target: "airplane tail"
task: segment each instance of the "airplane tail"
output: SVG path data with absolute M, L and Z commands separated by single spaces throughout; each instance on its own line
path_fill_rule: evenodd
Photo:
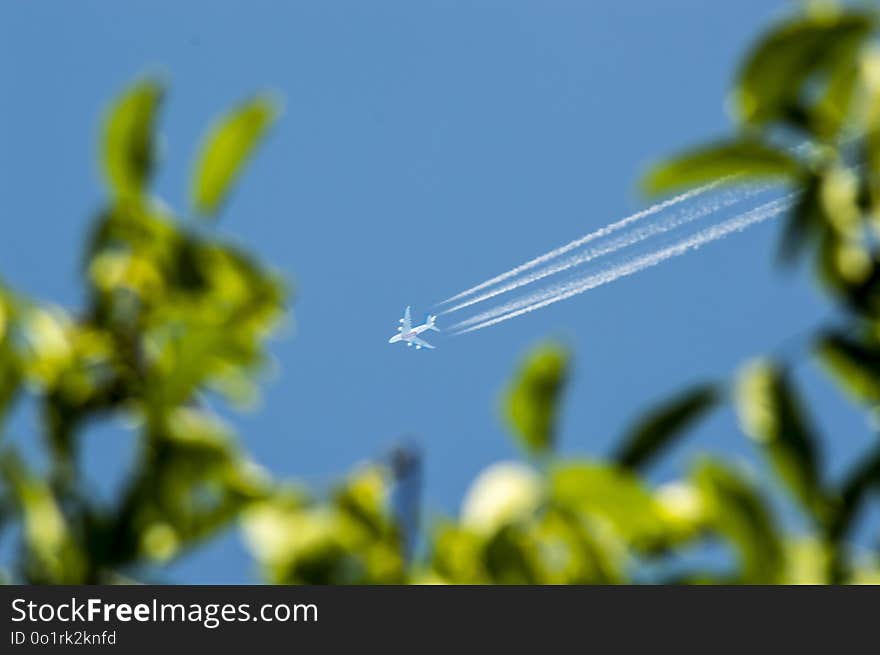
M 440 330 L 435 324 L 436 319 L 436 315 L 427 314 L 425 321 L 429 328 L 434 331 L 440 332 Z

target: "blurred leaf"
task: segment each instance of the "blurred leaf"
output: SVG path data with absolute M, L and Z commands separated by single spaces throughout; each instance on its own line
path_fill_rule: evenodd
M 713 144 L 690 151 L 672 158 L 654 167 L 642 180 L 642 187 L 650 194 L 659 194 L 704 183 L 723 180 L 732 183 L 740 183 L 757 178 L 796 178 L 801 172 L 801 165 L 799 161 L 785 152 L 753 140 L 738 140 Z
M 676 439 L 718 403 L 720 395 L 719 390 L 713 385 L 705 384 L 688 390 L 679 396 L 647 413 L 631 428 L 618 447 L 614 459 L 622 466 L 633 469 L 640 469 L 645 467 L 658 455 Z
M 19 390 L 22 376 L 19 357 L 12 343 L 17 311 L 11 296 L 0 283 L 0 421 L 4 418 Z
M 880 403 L 880 347 L 858 341 L 838 332 L 830 332 L 820 337 L 817 343 L 817 352 L 824 365 L 847 391 L 859 401 L 867 403 Z
M 833 539 L 845 539 L 870 490 L 880 491 L 880 446 L 875 446 L 870 452 L 860 459 L 846 476 L 840 488 L 839 497 L 829 532 Z
M 543 481 L 533 469 L 521 463 L 501 461 L 491 465 L 481 472 L 471 484 L 462 503 L 461 518 L 462 524 L 477 534 L 491 535 L 508 525 L 525 521 L 537 511 L 544 499 L 545 492 Z
M 855 58 L 845 57 L 829 74 L 829 78 L 824 92 L 816 102 L 811 112 L 811 130 L 819 139 L 830 141 L 839 134 L 846 123 L 854 99 L 859 70 Z
M 631 544 L 646 548 L 665 537 L 665 526 L 660 507 L 652 496 L 636 477 L 628 472 L 610 466 L 587 462 L 579 462 L 575 460 L 555 466 L 550 473 L 550 491 L 552 500 L 557 506 L 584 514 L 612 526 L 617 534 Z
M 345 484 L 336 490 L 334 498 L 336 504 L 354 519 L 361 522 L 366 529 L 378 536 L 389 534 L 392 529 L 392 524 L 386 512 L 386 502 L 388 494 L 388 483 L 381 469 L 376 466 L 364 466 L 349 476 Z
M 745 433 L 760 444 L 781 479 L 812 516 L 820 521 L 824 520 L 827 508 L 818 465 L 817 440 L 800 403 L 791 387 L 786 374 L 768 361 L 755 361 L 746 366 L 739 376 L 736 389 L 737 409 L 740 423 Z
M 490 581 L 482 555 L 484 536 L 450 522 L 441 522 L 434 529 L 430 542 L 431 546 L 430 559 L 431 567 L 440 577 L 442 581 L 454 584 L 484 584 Z
M 837 75 L 846 76 L 846 72 L 836 72 L 839 67 L 847 68 L 855 51 L 869 35 L 874 27 L 872 15 L 853 13 L 840 14 L 821 13 L 785 23 L 764 36 L 752 50 L 740 72 L 736 93 L 737 106 L 740 116 L 745 122 L 760 124 L 776 121 L 785 121 L 803 127 L 802 107 L 805 101 L 806 85 L 816 74 L 832 75 L 831 99 L 826 93 L 825 102 L 839 102 L 849 91 L 848 80 L 835 79 Z
M 866 164 L 865 180 L 867 188 L 864 190 L 876 217 L 880 206 L 880 52 L 875 50 L 869 52 L 862 60 L 866 88 L 865 93 L 867 97 L 865 115 L 863 121 L 865 132 L 865 140 L 860 153 L 862 161 Z
M 193 176 L 192 189 L 192 201 L 196 210 L 203 215 L 215 215 L 229 193 L 232 184 L 240 174 L 243 166 L 278 115 L 277 103 L 267 97 L 259 97 L 245 103 L 222 118 L 209 132 L 203 144 Z
M 6 484 L 12 497 L 12 503 L 22 516 L 24 529 L 22 536 L 25 548 L 22 553 L 24 566 L 29 582 L 41 584 L 75 584 L 84 582 L 86 574 L 86 558 L 74 540 L 61 509 L 49 485 L 42 479 L 27 470 L 25 464 L 15 452 L 7 449 L 0 456 L 0 477 Z
M 301 493 L 283 488 L 264 501 L 253 504 L 244 513 L 245 534 L 249 545 L 270 581 L 277 584 L 399 584 L 405 581 L 404 561 L 396 534 L 388 528 L 391 524 L 387 515 L 372 515 L 380 510 L 371 506 L 375 500 L 376 482 L 373 470 L 367 469 L 356 474 L 337 495 L 335 503 L 309 502 Z M 370 516 L 365 520 L 365 508 Z
M 554 443 L 559 401 L 568 376 L 569 356 L 566 350 L 555 344 L 545 344 L 534 349 L 527 356 L 516 375 L 513 383 L 506 393 L 504 406 L 507 422 L 525 449 L 531 453 L 544 454 L 552 448 Z
M 153 171 L 156 157 L 153 130 L 164 90 L 155 80 L 143 80 L 130 88 L 114 103 L 105 122 L 103 160 L 104 170 L 114 196 L 123 200 L 136 200 L 142 195 Z
M 800 186 L 801 191 L 786 221 L 780 242 L 778 253 L 779 262 L 783 264 L 791 264 L 803 253 L 808 243 L 817 237 L 825 229 L 826 217 L 821 201 L 822 178 L 819 174 L 811 173 L 803 177 Z
M 819 256 L 818 269 L 823 281 L 831 287 L 846 292 L 863 284 L 870 274 L 870 258 L 860 245 L 861 221 L 858 203 L 859 181 L 853 170 L 838 164 L 825 163 L 810 172 L 802 178 L 800 191 L 785 228 L 780 245 L 779 256 L 781 264 L 793 263 L 809 244 L 817 247 Z
M 752 486 L 732 469 L 727 468 L 716 462 L 706 461 L 695 470 L 695 480 L 701 491 L 714 527 L 731 542 L 737 551 L 742 569 L 741 582 L 752 584 L 764 584 L 778 582 L 781 576 L 783 560 L 783 546 L 775 527 L 776 523 L 765 503 Z
M 485 567 L 494 583 L 505 584 L 534 585 L 540 582 L 539 572 L 536 566 L 536 554 L 533 550 L 534 544 L 529 541 L 522 532 L 512 527 L 505 527 L 494 534 L 484 546 L 483 553 Z
M 810 538 L 799 538 L 787 541 L 784 545 L 785 555 L 785 570 L 780 583 L 787 585 L 814 585 L 825 584 L 828 580 L 828 573 L 833 561 L 833 553 L 831 547 L 820 539 Z

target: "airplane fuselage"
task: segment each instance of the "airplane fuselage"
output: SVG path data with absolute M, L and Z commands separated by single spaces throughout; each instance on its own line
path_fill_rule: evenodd
M 389 339 L 389 343 L 394 343 L 402 341 L 409 341 L 414 337 L 430 329 L 429 324 L 425 324 L 411 328 L 410 331 L 398 333 Z

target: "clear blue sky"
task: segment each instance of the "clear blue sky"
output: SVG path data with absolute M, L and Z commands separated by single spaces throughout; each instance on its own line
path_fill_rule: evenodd
M 638 208 L 636 181 L 650 161 L 730 129 L 723 103 L 738 60 L 761 28 L 791 2 L 678 0 L 611 1 L 317 1 L 309 2 L 7 2 L 0 7 L 0 218 L 0 276 L 20 290 L 74 307 L 79 301 L 79 245 L 102 196 L 95 144 L 101 111 L 109 99 L 137 75 L 158 70 L 171 84 L 161 124 L 164 158 L 156 189 L 170 204 L 183 207 L 193 149 L 208 120 L 254 90 L 275 89 L 285 98 L 285 115 L 237 187 L 218 228 L 282 270 L 296 284 L 295 331 L 271 346 L 278 367 L 256 411 L 234 420 L 248 450 L 274 473 L 328 485 L 360 461 L 380 455 L 403 434 L 421 442 L 426 459 L 426 502 L 430 511 L 454 512 L 470 480 L 488 463 L 517 455 L 497 417 L 498 394 L 525 349 L 545 337 L 560 336 L 574 349 L 577 364 L 562 418 L 560 450 L 601 456 L 634 414 L 689 382 L 728 375 L 748 356 L 766 351 L 826 314 L 822 298 L 804 277 L 781 275 L 771 263 L 779 225 L 763 225 L 649 271 L 474 335 L 438 340 L 438 351 L 416 353 L 386 343 L 405 304 L 420 314 L 430 304 Z M 798 369 L 821 425 L 836 434 L 830 453 L 835 472 L 843 468 L 856 445 L 869 441 L 867 426 L 809 364 Z M 231 535 L 188 557 L 169 572 L 169 579 L 184 582 L 243 582 L 253 579 L 253 568 L 236 536 Z M 752 450 L 725 409 L 653 473 L 659 481 L 681 472 L 695 452 L 714 451 L 752 459 Z M 129 448 L 113 428 L 90 433 L 88 465 L 97 486 L 109 494 Z

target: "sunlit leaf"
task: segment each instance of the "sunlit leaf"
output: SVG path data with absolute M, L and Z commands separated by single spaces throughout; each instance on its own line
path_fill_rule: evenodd
M 650 493 L 634 475 L 611 466 L 588 462 L 580 462 L 575 460 L 553 467 L 550 477 L 550 491 L 552 500 L 559 506 L 583 513 L 608 524 L 624 539 L 638 546 L 649 546 L 662 539 L 665 533 L 665 527 L 660 507 Z
M 506 393 L 504 407 L 507 422 L 522 445 L 531 453 L 542 454 L 551 449 L 555 440 L 559 401 L 568 376 L 569 358 L 568 353 L 560 346 L 553 344 L 546 344 L 536 348 L 528 355 L 515 376 L 513 384 Z
M 848 66 L 851 56 L 872 31 L 875 22 L 870 15 L 857 13 L 839 14 L 824 13 L 785 23 L 763 37 L 751 52 L 740 72 L 736 93 L 736 105 L 742 119 L 747 122 L 758 124 L 781 120 L 800 126 L 807 122 L 802 115 L 805 103 L 809 107 L 806 84 L 818 74 L 830 75 L 840 66 Z M 849 92 L 848 85 L 838 79 L 835 83 L 844 88 L 834 92 L 841 96 Z
M 490 581 L 482 555 L 484 536 L 450 522 L 439 522 L 432 530 L 430 559 L 431 567 L 443 581 L 455 584 L 484 584 Z
M 533 569 L 541 584 L 603 584 L 618 583 L 624 580 L 625 558 L 621 557 L 617 542 L 611 545 L 608 533 L 593 534 L 585 525 L 577 513 L 561 507 L 550 507 L 539 515 L 526 528 L 526 538 L 535 545 L 531 550 Z
M 231 186 L 240 174 L 243 166 L 262 139 L 278 114 L 277 104 L 269 97 L 259 97 L 245 103 L 220 119 L 208 134 L 204 142 L 193 174 L 192 189 L 192 202 L 196 210 L 203 215 L 215 215 L 231 190 Z
M 745 433 L 761 445 L 780 478 L 794 495 L 814 517 L 822 521 L 827 508 L 818 463 L 817 440 L 800 401 L 796 396 L 785 373 L 768 361 L 754 361 L 744 368 L 739 376 L 736 390 L 737 408 L 740 423 Z
M 623 466 L 634 469 L 646 467 L 652 460 L 677 439 L 692 425 L 708 412 L 719 401 L 719 390 L 713 385 L 701 385 L 686 392 L 666 403 L 652 410 L 640 419 L 629 431 L 616 450 L 615 460 Z
M 47 481 L 27 470 L 24 461 L 15 453 L 8 449 L 0 454 L 0 478 L 6 485 L 12 497 L 11 503 L 22 516 L 25 566 L 28 577 L 31 582 L 46 584 L 75 584 L 84 582 L 86 563 L 85 556 L 74 539 L 61 508 Z
M 731 183 L 741 183 L 756 179 L 794 179 L 801 173 L 801 164 L 797 159 L 782 150 L 751 140 L 738 140 L 708 145 L 676 156 L 654 167 L 642 180 L 642 187 L 650 194 L 658 194 L 719 180 Z
M 526 520 L 538 509 L 544 498 L 543 482 L 532 468 L 516 462 L 498 462 L 485 469 L 473 482 L 467 492 L 463 501 L 461 514 L 462 524 L 474 532 L 481 534 L 492 534 L 509 524 Z
M 155 166 L 156 152 L 154 128 L 164 89 L 156 80 L 143 80 L 127 90 L 113 105 L 105 123 L 103 149 L 103 167 L 114 196 L 118 199 L 129 200 L 139 198 L 144 192 Z
M 245 535 L 267 578 L 275 584 L 398 584 L 404 581 L 404 560 L 396 534 L 387 530 L 377 530 L 374 521 L 363 521 L 362 506 L 354 512 L 346 499 L 341 508 L 339 504 L 310 501 L 302 494 L 289 489 L 281 489 L 274 496 L 249 506 L 244 512 Z M 361 486 L 364 480 L 360 473 L 353 482 L 354 487 Z M 381 523 L 388 525 L 387 517 L 381 517 Z
M 722 535 L 729 540 L 736 550 L 741 567 L 741 583 L 773 583 L 778 581 L 782 573 L 783 548 L 780 536 L 777 532 L 775 520 L 766 504 L 751 484 L 735 471 L 715 462 L 703 462 L 695 472 L 695 480 L 702 493 L 713 526 Z

